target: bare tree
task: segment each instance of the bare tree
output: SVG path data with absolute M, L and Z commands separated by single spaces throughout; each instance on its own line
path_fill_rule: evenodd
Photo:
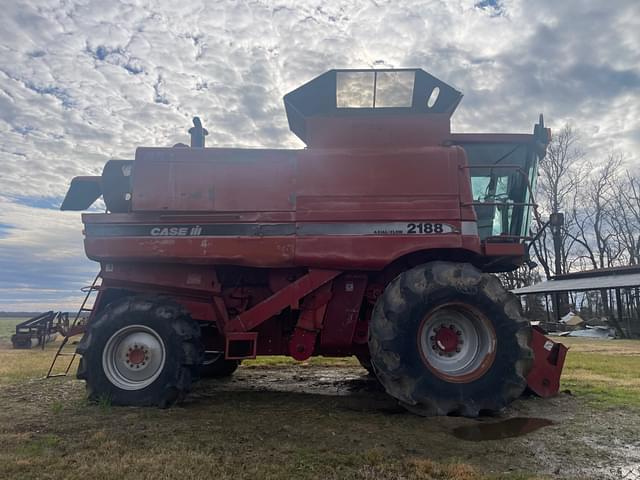
M 532 246 L 535 257 L 547 278 L 579 270 L 604 268 L 625 265 L 640 265 L 640 170 L 626 170 L 624 156 L 615 152 L 598 162 L 585 160 L 586 156 L 581 147 L 579 137 L 570 125 L 565 125 L 554 137 L 548 148 L 546 158 L 540 163 L 537 199 L 543 218 L 558 213 L 565 213 L 563 227 L 552 226 L 538 235 Z M 554 304 L 553 309 L 557 317 L 563 314 L 571 303 L 577 302 L 581 307 L 595 315 L 607 315 L 620 332 L 620 326 L 611 311 L 612 305 L 608 290 L 603 290 L 580 294 L 571 299 L 568 294 L 552 294 Z M 516 286 L 532 280 L 531 273 L 521 269 L 503 277 L 508 285 Z M 634 294 L 640 297 L 635 291 L 628 294 L 630 299 Z
M 586 170 L 591 173 L 578 185 L 577 193 L 570 211 L 570 217 L 572 221 L 572 228 L 566 230 L 566 235 L 579 245 L 580 249 L 574 261 L 587 260 L 592 268 L 596 269 L 614 266 L 623 253 L 618 237 L 617 222 L 622 213 L 617 210 L 618 181 L 623 157 L 617 154 L 610 154 L 605 162 L 601 165 L 586 164 Z
M 614 211 L 610 219 L 626 262 L 630 265 L 640 265 L 640 178 L 633 176 L 631 172 L 627 170 L 623 175 L 619 175 L 614 181 L 614 192 L 613 199 Z
M 579 137 L 570 124 L 566 124 L 553 138 L 547 150 L 547 155 L 540 164 L 538 188 L 538 202 L 544 215 L 549 215 L 567 211 L 575 200 L 582 170 L 580 164 L 584 154 L 579 145 Z M 533 245 L 537 260 L 541 265 L 547 278 L 567 272 L 569 264 L 571 249 L 575 242 L 566 232 L 572 226 L 565 224 L 564 228 L 560 228 L 552 234 L 545 231 Z

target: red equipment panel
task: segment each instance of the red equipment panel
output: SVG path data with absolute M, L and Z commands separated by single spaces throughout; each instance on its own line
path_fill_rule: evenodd
M 296 266 L 343 269 L 379 270 L 402 256 L 418 251 L 437 248 L 465 249 L 479 255 L 481 246 L 474 230 L 466 231 L 461 221 L 474 222 L 472 206 L 465 206 L 471 199 L 464 152 L 460 147 L 430 146 L 417 148 L 355 149 L 322 149 L 298 151 L 176 148 L 139 148 L 134 161 L 132 214 L 87 214 L 83 216 L 86 226 L 85 250 L 90 258 L 103 261 L 149 261 L 218 264 L 276 268 Z
M 459 208 L 458 168 L 465 158 L 463 149 L 457 147 L 423 147 L 408 149 L 391 148 L 371 150 L 367 149 L 353 150 L 308 150 L 299 154 L 297 197 L 311 197 L 315 196 L 330 197 L 377 197 L 371 200 L 382 201 L 389 196 L 396 199 L 403 196 L 436 197 L 443 195 L 455 196 L 456 201 L 455 205 Z
M 240 240 L 236 237 L 145 237 L 128 236 L 114 237 L 87 236 L 84 243 L 87 256 L 94 261 L 129 262 L 155 260 L 161 263 L 171 263 L 182 262 L 200 264 L 230 264 L 242 266 L 265 267 L 289 267 L 294 265 L 295 237 L 247 237 Z
M 544 335 L 543 331 L 537 327 L 533 327 L 531 345 L 534 355 L 534 363 L 527 377 L 527 382 L 528 386 L 533 392 L 541 397 L 545 398 L 553 396 L 558 393 L 560 385 L 560 378 L 562 371 L 568 348 L 562 344 L 554 342 Z
M 345 353 L 350 353 L 354 335 L 360 312 L 367 281 L 367 277 L 363 275 L 346 274 L 333 281 L 332 298 L 327 309 L 322 331 L 320 337 L 321 346 L 323 351 L 334 351 L 343 349 Z
M 137 148 L 134 165 L 132 211 L 158 211 L 189 212 L 218 211 L 232 212 L 239 211 L 293 211 L 295 198 L 293 194 L 296 150 L 206 149 L 176 148 Z

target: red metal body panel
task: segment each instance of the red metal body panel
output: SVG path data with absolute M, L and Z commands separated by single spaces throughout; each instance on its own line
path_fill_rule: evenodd
M 182 238 L 176 237 L 160 238 L 127 237 L 111 238 L 85 238 L 85 249 L 88 257 L 93 260 L 105 262 L 132 262 L 156 260 L 161 257 L 163 263 L 188 263 L 217 265 L 228 264 L 244 266 L 281 268 L 294 266 L 295 239 L 291 237 L 247 238 L 239 239 L 234 237 L 224 238 L 201 237 L 195 238 Z
M 137 148 L 134 165 L 132 210 L 137 212 L 150 211 L 193 212 L 278 211 L 293 211 L 295 198 L 291 195 L 293 191 L 296 160 L 296 152 L 284 150 L 158 148 Z
M 534 355 L 534 364 L 527 378 L 528 387 L 536 394 L 544 398 L 548 398 L 557 394 L 560 386 L 560 378 L 562 371 L 568 348 L 562 344 L 554 342 L 544 335 L 544 331 L 534 326 L 531 345 Z
M 459 195 L 458 168 L 467 164 L 464 152 L 460 147 L 434 147 L 406 148 L 401 149 L 395 148 L 387 149 L 311 150 L 300 152 L 297 168 L 296 197 L 307 198 L 307 202 L 314 197 L 323 202 L 335 199 L 349 201 L 357 210 L 366 209 L 368 201 L 380 207 L 387 203 L 392 207 L 403 201 L 427 200 L 433 198 L 447 200 L 452 207 L 454 218 L 459 214 Z M 391 220 L 387 215 L 398 210 L 392 208 L 386 211 L 378 211 L 385 219 Z
M 318 116 L 307 119 L 307 135 L 305 142 L 308 146 L 314 148 L 330 146 L 335 147 L 348 147 L 385 148 L 391 145 L 397 145 L 405 148 L 418 147 L 426 145 L 440 145 L 442 141 L 450 136 L 450 114 L 432 114 L 426 116 L 399 114 L 401 115 L 388 115 L 384 117 L 352 117 Z
M 209 295 L 214 292 L 215 273 L 214 269 L 207 269 L 197 266 L 181 264 L 162 264 L 154 265 L 139 263 L 120 262 L 107 265 L 102 271 L 103 285 L 108 285 L 112 283 L 117 283 L 121 286 L 135 287 L 139 285 L 153 285 L 159 288 L 166 288 L 180 291 L 184 294 L 194 296 Z
M 338 237 L 312 237 L 298 238 L 296 242 L 296 263 L 302 265 L 319 266 L 323 265 L 329 268 L 372 270 L 381 270 L 397 259 L 415 252 L 433 249 L 465 249 L 474 253 L 480 253 L 478 237 L 474 238 L 455 235 L 440 235 L 436 237 L 427 239 L 400 235 L 389 237 L 367 238 L 351 238 L 347 239 Z
M 338 351 L 342 350 L 346 353 L 350 353 L 356 327 L 358 322 L 365 290 L 367 285 L 367 277 L 363 275 L 346 274 L 333 281 L 332 300 L 328 307 L 327 313 L 320 339 L 321 348 L 327 350 Z
M 86 251 L 90 259 L 112 262 L 152 261 L 210 264 L 228 264 L 277 268 L 299 266 L 325 268 L 379 270 L 404 255 L 434 248 L 465 249 L 480 255 L 480 244 L 476 235 L 461 235 L 461 220 L 474 222 L 473 207 L 463 205 L 471 201 L 464 151 L 458 147 L 422 147 L 410 149 L 290 151 L 234 150 L 230 149 L 140 148 L 134 161 L 132 214 L 84 214 L 83 220 L 87 226 Z M 92 234 L 92 226 L 119 228 L 130 226 L 180 225 L 187 222 L 192 225 L 263 223 L 268 227 L 270 223 L 291 224 L 290 235 L 248 236 L 154 236 L 135 234 L 108 235 Z M 428 222 L 444 222 L 458 230 L 452 234 L 430 235 L 334 235 L 329 231 L 316 235 L 294 235 L 303 223 L 334 222 Z M 237 185 L 243 185 L 242 192 L 237 192 Z

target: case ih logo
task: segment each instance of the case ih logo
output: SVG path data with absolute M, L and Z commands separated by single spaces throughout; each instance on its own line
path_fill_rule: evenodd
M 202 228 L 198 225 L 191 227 L 155 227 L 150 230 L 150 236 L 197 236 L 201 234 Z

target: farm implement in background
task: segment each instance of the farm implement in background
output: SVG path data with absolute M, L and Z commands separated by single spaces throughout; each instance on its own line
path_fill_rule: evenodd
M 45 345 L 55 339 L 58 333 L 64 333 L 69 325 L 69 314 L 65 312 L 48 311 L 17 324 L 15 328 L 15 334 L 10 338 L 14 349 L 30 349 L 39 346 L 44 349 Z

